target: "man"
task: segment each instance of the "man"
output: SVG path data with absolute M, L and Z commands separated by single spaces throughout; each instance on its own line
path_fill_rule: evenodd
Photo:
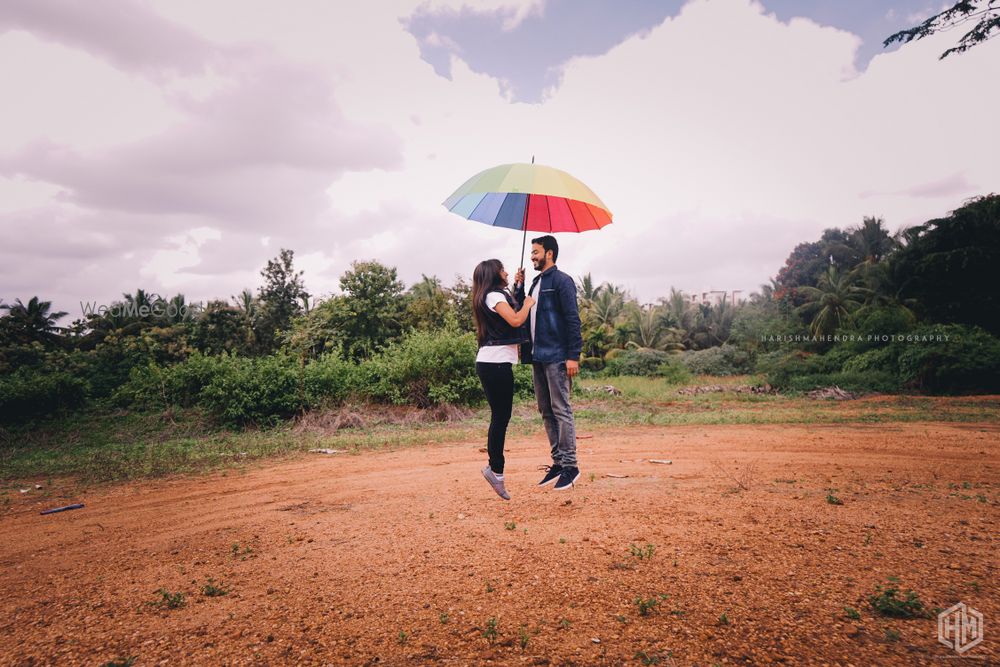
M 580 475 L 576 453 L 576 442 L 574 418 L 569 399 L 571 378 L 579 372 L 579 358 L 582 347 L 581 327 L 576 297 L 576 287 L 573 278 L 557 269 L 558 245 L 554 236 L 546 235 L 532 240 L 531 262 L 538 274 L 533 280 L 529 293 L 535 300 L 529 315 L 530 355 L 522 354 L 522 360 L 532 359 L 534 391 L 550 444 L 552 461 L 539 485 L 543 486 L 555 481 L 555 490 L 565 490 L 571 488 Z M 524 277 L 522 268 L 517 274 L 516 281 L 522 285 Z

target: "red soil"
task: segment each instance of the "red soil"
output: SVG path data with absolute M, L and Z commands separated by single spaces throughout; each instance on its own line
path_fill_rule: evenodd
M 935 619 L 893 620 L 876 615 L 866 599 L 893 575 L 930 608 L 964 602 L 985 615 L 985 641 L 965 654 L 981 665 L 1000 660 L 997 531 L 1000 514 L 1000 428 L 994 424 L 911 423 L 879 425 L 659 427 L 592 430 L 579 444 L 583 477 L 568 493 L 534 487 L 548 450 L 541 437 L 511 439 L 507 454 L 508 503 L 496 497 L 478 472 L 486 462 L 479 443 L 352 455 L 313 454 L 237 472 L 75 490 L 69 482 L 20 495 L 0 517 L 0 583 L 5 619 L 0 627 L 0 665 L 90 664 L 136 655 L 136 664 L 640 664 L 643 656 L 664 665 L 769 664 L 940 665 L 959 654 L 938 643 Z M 158 589 L 185 592 L 186 606 L 174 609 L 151 605 Z M 84 509 L 41 517 L 38 510 L 72 502 L 86 502 Z M 217 598 L 202 595 L 208 577 L 230 592 Z M 656 545 L 649 559 L 629 554 L 632 545 Z M 660 600 L 648 615 L 640 615 L 636 598 Z M 846 618 L 844 607 L 859 610 L 860 620 Z

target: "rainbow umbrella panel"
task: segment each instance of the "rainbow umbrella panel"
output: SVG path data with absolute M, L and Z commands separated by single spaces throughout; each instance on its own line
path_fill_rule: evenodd
M 548 166 L 523 163 L 516 163 L 496 166 L 476 174 L 442 203 L 450 211 L 467 219 L 502 228 L 550 233 L 581 232 L 600 229 L 612 222 L 612 215 L 606 206 L 590 188 L 566 172 Z

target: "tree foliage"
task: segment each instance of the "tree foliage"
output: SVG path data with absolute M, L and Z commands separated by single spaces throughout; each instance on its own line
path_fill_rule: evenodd
M 895 42 L 903 44 L 926 37 L 933 34 L 959 27 L 972 26 L 962 36 L 956 45 L 944 51 L 939 58 L 942 59 L 953 53 L 961 53 L 994 37 L 1000 30 L 1000 0 L 960 0 L 950 7 L 928 18 L 916 26 L 895 33 L 887 38 L 883 44 L 884 48 Z

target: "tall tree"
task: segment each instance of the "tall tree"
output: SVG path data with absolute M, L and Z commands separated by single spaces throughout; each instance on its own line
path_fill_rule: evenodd
M 293 265 L 294 251 L 287 249 L 281 249 L 278 257 L 268 261 L 267 265 L 261 272 L 264 282 L 258 293 L 260 312 L 258 339 L 265 349 L 273 349 L 277 343 L 277 332 L 287 329 L 293 317 L 302 313 L 302 299 L 309 296 L 302 279 L 302 271 L 296 272 Z
M 994 194 L 973 199 L 946 217 L 933 220 L 905 231 L 906 245 L 897 255 L 898 265 L 895 269 L 903 282 L 900 292 L 901 299 L 916 299 L 918 314 L 937 322 L 978 325 L 995 335 L 1000 335 L 1000 295 L 996 287 L 996 274 L 1000 261 L 1000 195 Z
M 1000 0 L 960 0 L 951 7 L 930 17 L 918 25 L 898 32 L 888 37 L 882 45 L 886 47 L 895 42 L 906 43 L 923 38 L 941 31 L 946 31 L 959 26 L 972 26 L 961 38 L 956 45 L 944 51 L 938 59 L 942 59 L 953 53 L 961 53 L 995 36 L 1000 30 Z
M 404 314 L 403 285 L 397 278 L 397 270 L 375 261 L 356 261 L 340 280 L 340 286 L 344 294 L 332 300 L 331 315 L 335 328 L 339 331 L 343 341 L 345 353 L 352 358 L 360 359 L 372 356 L 402 333 Z

